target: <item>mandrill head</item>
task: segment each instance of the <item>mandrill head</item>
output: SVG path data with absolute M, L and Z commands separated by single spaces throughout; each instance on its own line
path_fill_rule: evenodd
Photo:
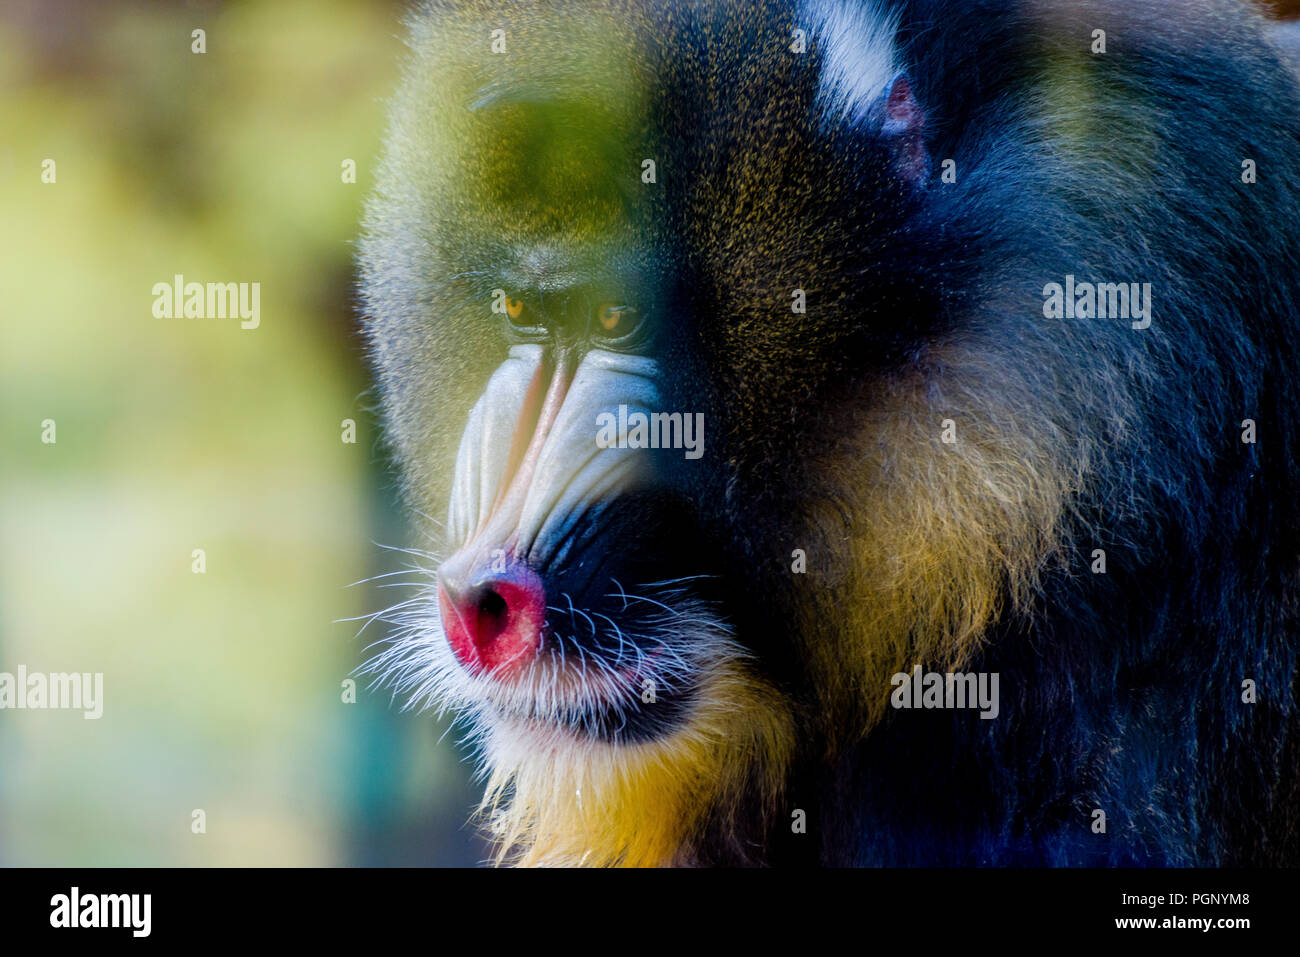
M 1060 430 L 1041 401 L 1020 429 L 1002 428 L 1023 384 L 1014 372 L 989 375 L 1007 336 L 952 328 L 961 279 L 987 239 L 957 220 L 936 240 L 926 113 L 894 40 L 896 24 L 862 4 L 445 1 L 428 4 L 411 20 L 410 59 L 397 97 L 361 252 L 367 331 L 391 439 L 412 508 L 447 520 L 427 549 L 438 556 L 427 592 L 404 606 L 392 646 L 372 666 L 415 699 L 453 708 L 473 722 L 489 782 L 483 808 L 505 861 L 635 865 L 771 862 L 789 840 L 794 768 L 827 761 L 880 720 L 894 673 L 918 661 L 960 662 L 991 619 L 1028 590 L 1072 477 L 1038 438 Z M 966 421 L 959 450 L 941 444 L 940 423 L 954 402 L 990 413 Z

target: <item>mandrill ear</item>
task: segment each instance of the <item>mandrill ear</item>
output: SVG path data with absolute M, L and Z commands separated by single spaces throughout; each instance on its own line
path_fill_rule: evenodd
M 880 99 L 882 115 L 881 136 L 888 147 L 895 174 L 911 188 L 923 188 L 929 179 L 930 159 L 924 140 L 925 115 L 914 95 L 911 83 L 905 74 L 899 72 Z

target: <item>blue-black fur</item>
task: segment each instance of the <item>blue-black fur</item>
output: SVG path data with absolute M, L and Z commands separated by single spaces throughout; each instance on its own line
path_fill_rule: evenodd
M 1024 312 L 1002 315 L 1013 356 L 1075 380 L 1044 380 L 1044 400 L 1104 431 L 1110 425 L 1100 378 L 1117 374 L 1137 415 L 1074 521 L 1075 573 L 1047 577 L 1030 626 L 1014 620 L 1000 627 L 969 669 L 1001 673 L 1002 716 L 986 723 L 947 711 L 896 713 L 809 789 L 841 826 L 823 837 L 821 860 L 863 864 L 1200 865 L 1295 864 L 1300 858 L 1296 827 L 1297 735 L 1297 323 L 1300 241 L 1300 106 L 1294 84 L 1258 32 L 1259 24 L 1232 5 L 1176 10 L 1181 24 L 1134 32 L 1160 5 L 1132 5 L 1109 32 L 1107 54 L 1094 56 L 1086 43 L 1092 27 L 1112 27 L 1105 4 L 1087 4 L 1048 27 L 1015 3 L 906 4 L 900 37 L 930 123 L 932 155 L 952 158 L 981 188 L 938 193 L 930 214 L 937 236 L 970 229 L 973 243 L 992 233 L 979 252 L 987 276 L 1026 297 Z M 1152 328 L 1135 332 L 1124 323 L 1089 320 L 1092 342 L 1062 335 L 1057 346 L 1040 334 L 1046 322 L 1027 305 L 1067 272 L 1098 280 L 1127 276 L 1153 282 L 1156 300 Z M 1018 111 L 1063 55 L 1095 95 L 1096 125 L 1075 156 L 1034 149 L 1036 123 Z M 1132 129 L 1159 138 L 1157 166 L 1139 173 L 1124 150 Z M 1107 574 L 1088 573 L 1092 548 L 1106 549 Z M 1254 159 L 1262 173 L 1253 185 L 1240 180 L 1243 158 Z M 1013 158 L 985 176 L 980 165 L 1005 149 Z M 1257 444 L 1241 442 L 1242 419 L 1258 423 Z M 1242 703 L 1243 680 L 1257 683 L 1258 704 Z M 1107 814 L 1105 834 L 1090 828 L 1095 808 Z M 1015 346 L 1026 323 L 1037 327 Z

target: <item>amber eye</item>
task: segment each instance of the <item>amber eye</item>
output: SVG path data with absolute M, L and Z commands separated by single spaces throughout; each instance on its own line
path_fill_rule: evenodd
M 516 320 L 521 316 L 524 311 L 524 303 L 522 299 L 508 298 L 506 302 L 506 308 L 508 316 L 512 320 Z
M 611 338 L 620 338 L 633 332 L 639 323 L 639 315 L 636 310 L 631 307 L 616 303 L 605 303 L 600 306 L 597 312 L 597 319 L 602 330 Z

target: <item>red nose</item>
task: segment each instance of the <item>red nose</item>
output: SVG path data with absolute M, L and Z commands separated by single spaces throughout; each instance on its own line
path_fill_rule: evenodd
M 495 573 L 489 568 L 482 574 L 473 576 L 471 585 L 463 586 L 440 573 L 438 588 L 441 618 L 449 644 L 460 662 L 473 672 L 490 672 L 499 677 L 505 677 L 528 664 L 539 652 L 545 615 L 545 590 L 539 575 L 520 562 L 509 562 L 504 572 Z

